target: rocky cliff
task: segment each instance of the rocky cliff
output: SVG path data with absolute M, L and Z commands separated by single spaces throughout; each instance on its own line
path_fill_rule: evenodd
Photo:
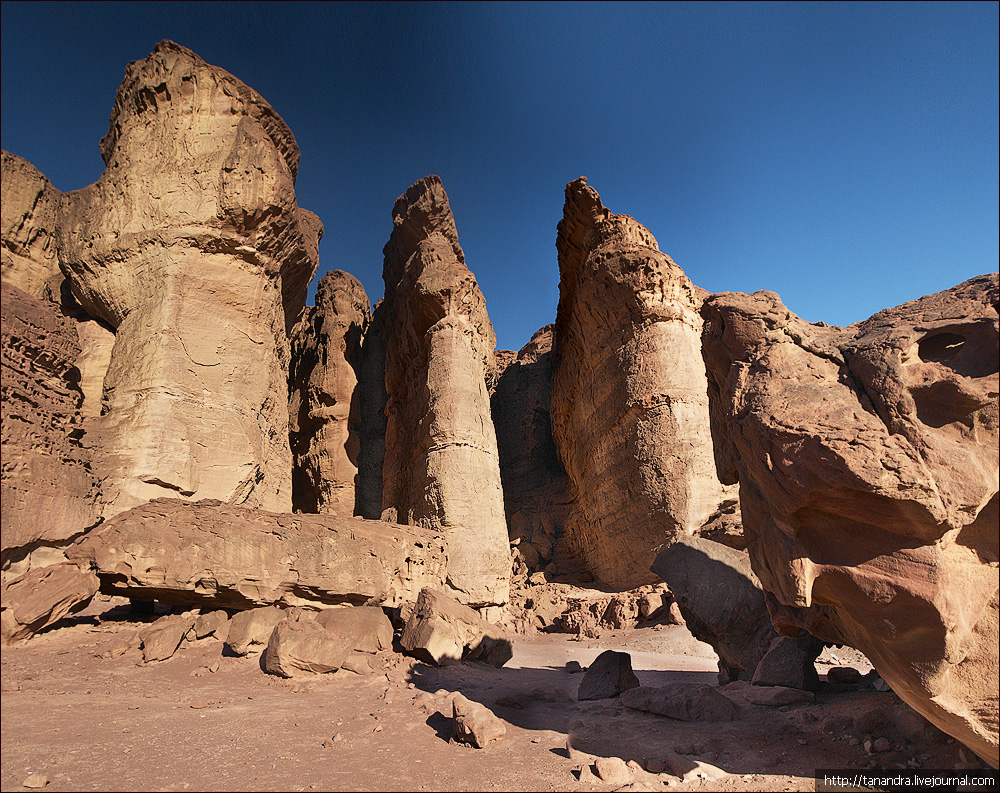
M 713 432 L 719 472 L 725 482 L 740 482 L 743 519 L 753 568 L 769 595 L 772 620 L 792 635 L 802 626 L 824 641 L 849 644 L 863 651 L 900 696 L 930 720 L 997 766 L 998 660 L 998 287 L 995 273 L 882 312 L 848 329 L 811 325 L 788 311 L 773 292 L 714 295 L 705 302 L 704 353 L 709 375 Z
M 566 527 L 566 542 L 581 556 L 597 579 L 621 590 L 656 580 L 649 569 L 659 548 L 676 535 L 694 533 L 716 510 L 725 494 L 713 467 L 704 366 L 700 352 L 701 319 L 698 311 L 705 293 L 691 283 L 680 268 L 660 250 L 652 234 L 633 218 L 605 210 L 597 192 L 582 178 L 567 184 L 563 219 L 559 222 L 557 244 L 560 274 L 560 294 L 555 331 L 555 360 L 552 377 L 552 424 L 557 448 L 575 494 L 576 508 Z

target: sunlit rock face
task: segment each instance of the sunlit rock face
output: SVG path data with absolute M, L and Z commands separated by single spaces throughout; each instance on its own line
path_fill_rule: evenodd
M 102 383 L 102 408 L 92 423 L 106 517 L 156 497 L 210 498 L 283 512 L 291 510 L 291 454 L 289 449 L 287 402 L 288 332 L 304 307 L 306 287 L 316 268 L 321 225 L 315 216 L 297 207 L 293 185 L 300 155 L 290 130 L 263 98 L 234 77 L 172 42 L 161 42 L 147 59 L 130 64 L 117 94 L 108 134 L 100 143 L 107 169 L 95 184 L 67 196 L 61 229 L 60 258 L 74 297 L 90 316 L 100 319 L 115 332 Z
M 433 175 L 416 182 L 394 205 L 392 234 L 384 250 L 385 299 L 375 312 L 384 315 L 382 330 L 385 351 L 386 423 L 383 474 L 382 518 L 441 530 L 448 543 L 448 583 L 455 597 L 467 605 L 478 606 L 506 603 L 509 589 L 510 559 L 495 432 L 491 418 L 487 380 L 494 368 L 495 336 L 478 283 L 466 266 L 448 199 L 439 179 Z
M 596 579 L 622 590 L 657 580 L 649 569 L 659 549 L 676 536 L 693 533 L 714 513 L 725 495 L 714 468 L 709 427 L 706 377 L 700 349 L 701 318 L 698 311 L 705 293 L 693 285 L 680 268 L 660 250 L 652 234 L 633 218 L 605 210 L 596 191 L 582 178 L 567 184 L 563 218 L 558 227 L 560 294 L 556 325 L 551 404 L 553 435 L 576 499 L 576 510 L 565 526 L 565 541 L 584 560 Z
M 315 307 L 308 307 L 293 333 L 289 389 L 290 440 L 293 454 L 293 506 L 296 511 L 351 516 L 356 514 L 358 467 L 361 427 L 361 394 L 358 388 L 358 373 L 361 369 L 362 339 L 371 319 L 370 304 L 361 283 L 351 275 L 338 270 L 327 274 L 318 282 Z
M 885 310 L 848 329 L 808 324 L 789 312 L 774 293 L 712 295 L 704 304 L 704 341 L 718 469 L 724 482 L 740 481 L 743 521 L 754 571 L 769 595 L 772 620 L 785 633 L 804 627 L 822 640 L 849 644 L 863 651 L 895 691 L 914 708 L 996 767 L 998 759 L 998 280 L 994 274 L 974 278 L 949 290 Z

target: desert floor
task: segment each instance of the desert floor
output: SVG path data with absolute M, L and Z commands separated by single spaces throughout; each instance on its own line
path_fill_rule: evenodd
M 374 673 L 363 677 L 347 671 L 288 681 L 263 674 L 257 658 L 222 657 L 222 642 L 207 640 L 183 647 L 168 661 L 144 665 L 136 647 L 115 658 L 99 658 L 131 637 L 138 629 L 123 601 L 100 597 L 84 612 L 22 646 L 2 650 L 2 790 L 20 790 L 25 782 L 47 778 L 46 790 L 615 790 L 582 771 L 600 756 L 636 760 L 644 767 L 676 750 L 722 768 L 728 777 L 684 782 L 672 774 L 635 770 L 628 790 L 814 791 L 816 768 L 892 768 L 918 763 L 925 768 L 951 768 L 966 761 L 957 744 L 931 729 L 918 743 L 906 742 L 883 754 L 868 755 L 852 718 L 899 702 L 891 692 L 821 692 L 814 704 L 777 708 L 744 705 L 741 719 L 726 723 L 689 723 L 629 710 L 613 699 L 591 702 L 575 701 L 581 675 L 564 669 L 573 658 L 585 667 L 605 648 L 630 651 L 633 667 L 644 686 L 686 681 L 716 684 L 716 658 L 682 626 L 661 625 L 611 633 L 582 641 L 559 634 L 517 638 L 513 660 L 500 670 L 470 662 L 437 669 L 395 653 L 378 657 Z M 486 704 L 507 723 L 506 738 L 482 750 L 451 743 L 449 691 Z M 863 656 L 846 659 L 867 672 Z

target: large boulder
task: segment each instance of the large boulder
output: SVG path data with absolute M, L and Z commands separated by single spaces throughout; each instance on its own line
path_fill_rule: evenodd
M 800 644 L 792 640 L 793 649 L 776 640 L 780 638 L 771 623 L 763 589 L 752 569 L 747 554 L 701 537 L 683 537 L 675 541 L 658 555 L 651 569 L 667 582 L 688 628 L 696 638 L 712 646 L 719 657 L 720 683 L 741 680 L 752 681 L 761 664 L 775 645 L 758 682 L 768 680 L 767 684 L 814 688 L 818 681 L 814 666 L 815 659 L 822 650 L 822 644 L 806 634 Z
M 554 439 L 574 492 L 576 511 L 565 527 L 566 541 L 585 562 L 598 580 L 619 590 L 654 582 L 650 569 L 658 549 L 673 538 L 696 531 L 715 511 L 726 495 L 713 467 L 704 363 L 700 351 L 700 306 L 705 292 L 694 286 L 678 265 L 660 251 L 652 234 L 633 218 L 605 210 L 596 191 L 581 178 L 567 184 L 563 219 L 559 222 L 557 244 L 560 274 L 560 293 L 555 330 L 555 359 L 552 376 L 551 409 Z
M 641 684 L 631 667 L 631 657 L 628 653 L 606 650 L 597 657 L 587 670 L 580 683 L 578 691 L 578 700 L 582 701 L 603 699 L 617 697 L 626 691 L 637 687 Z
M 634 687 L 623 693 L 621 697 L 622 704 L 630 708 L 668 717 L 673 719 L 692 722 L 697 721 L 732 721 L 739 718 L 739 708 L 729 699 L 712 686 L 701 684 L 676 684 L 662 687 Z
M 60 547 L 99 521 L 98 490 L 92 467 L 92 452 L 81 443 L 83 417 L 80 410 L 83 396 L 77 383 L 76 362 L 81 350 L 74 322 L 61 314 L 56 304 L 32 296 L 6 281 L 0 293 L 0 362 L 4 368 L 0 396 L 4 405 L 0 436 L 4 464 L 0 476 L 0 523 L 2 530 L 2 560 L 5 570 L 23 574 L 17 567 L 34 549 Z
M 422 660 L 439 665 L 458 662 L 464 659 L 480 661 L 501 668 L 512 656 L 511 643 L 505 632 L 485 620 L 474 610 L 458 602 L 438 590 L 426 588 L 421 591 L 404 629 L 401 640 L 402 647 Z
M 69 558 L 96 570 L 104 593 L 181 605 L 242 609 L 276 604 L 311 607 L 377 601 L 391 607 L 416 599 L 423 586 L 441 586 L 447 573 L 446 550 L 441 536 L 421 528 L 330 515 L 276 514 L 212 502 L 191 503 L 176 499 L 158 499 L 105 522 L 66 550 Z
M 326 274 L 317 284 L 316 307 L 308 307 L 292 334 L 289 391 L 290 442 L 293 456 L 292 501 L 294 510 L 309 513 L 324 513 L 348 516 L 358 514 L 356 488 L 360 447 L 361 413 L 357 388 L 360 368 L 362 339 L 371 319 L 370 304 L 361 283 L 350 274 L 337 270 Z
M 287 402 L 288 331 L 301 315 L 307 285 L 315 271 L 321 225 L 315 216 L 297 207 L 293 186 L 300 156 L 293 135 L 263 97 L 226 72 L 210 65 L 186 48 L 164 41 L 147 58 L 128 65 L 100 151 L 107 166 L 97 183 L 66 196 L 59 232 L 59 259 L 74 297 L 89 316 L 104 322 L 116 334 L 103 379 L 103 409 L 91 422 L 102 485 L 103 516 L 109 517 L 157 497 L 209 498 L 282 512 L 291 510 L 291 454 L 289 450 Z
M 460 601 L 475 607 L 506 603 L 509 591 L 510 559 L 495 432 L 491 418 L 487 381 L 494 368 L 495 335 L 481 290 L 464 261 L 448 199 L 439 178 L 430 175 L 411 186 L 396 202 L 393 211 L 393 232 L 384 249 L 383 277 L 386 285 L 384 337 L 387 423 L 383 472 L 383 519 L 440 530 L 446 537 L 449 557 L 448 586 Z
M 99 581 L 92 571 L 74 564 L 64 562 L 33 569 L 17 579 L 4 583 L 0 589 L 0 644 L 6 645 L 20 643 L 69 614 L 84 608 L 99 589 Z
M 775 626 L 792 635 L 803 627 L 824 641 L 848 644 L 861 650 L 898 695 L 942 730 L 960 740 L 995 767 L 998 763 L 998 430 L 998 276 L 993 273 L 879 313 L 848 329 L 806 323 L 790 312 L 772 292 L 714 295 L 704 303 L 704 342 L 717 464 L 723 481 L 740 483 L 743 520 L 753 569 L 766 589 Z
M 277 624 L 270 636 L 262 658 L 262 666 L 267 673 L 287 678 L 305 674 L 318 674 L 334 672 L 341 668 L 353 649 L 354 637 L 346 627 L 327 627 L 307 617 L 298 619 L 288 618 Z

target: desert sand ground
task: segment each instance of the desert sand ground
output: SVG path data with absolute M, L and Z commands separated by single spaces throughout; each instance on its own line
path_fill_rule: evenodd
M 535 635 L 516 639 L 513 659 L 501 670 L 470 662 L 437 669 L 398 654 L 382 655 L 370 677 L 347 672 L 288 681 L 263 674 L 257 658 L 222 657 L 222 642 L 208 639 L 183 649 L 167 661 L 145 665 L 135 647 L 117 658 L 100 658 L 138 629 L 123 601 L 100 597 L 82 614 L 35 638 L 28 646 L 3 649 L 2 658 L 2 790 L 14 791 L 44 775 L 47 790 L 614 790 L 581 770 L 602 756 L 634 760 L 644 766 L 677 750 L 728 771 L 726 778 L 683 781 L 672 774 L 634 770 L 628 789 L 655 790 L 789 791 L 814 790 L 816 767 L 888 768 L 917 763 L 926 768 L 951 768 L 966 761 L 958 745 L 930 728 L 918 741 L 901 742 L 889 752 L 869 756 L 853 718 L 899 703 L 892 692 L 820 692 L 816 703 L 782 708 L 744 706 L 740 720 L 726 723 L 687 723 L 626 709 L 615 699 L 578 703 L 576 694 L 582 674 L 566 671 L 566 661 L 575 660 L 585 667 L 604 649 L 627 650 L 642 685 L 716 681 L 716 656 L 681 626 L 661 625 L 616 632 L 580 642 L 567 635 Z M 506 738 L 482 751 L 451 742 L 449 691 L 486 704 L 507 723 Z M 863 657 L 853 656 L 854 663 L 867 671 Z

